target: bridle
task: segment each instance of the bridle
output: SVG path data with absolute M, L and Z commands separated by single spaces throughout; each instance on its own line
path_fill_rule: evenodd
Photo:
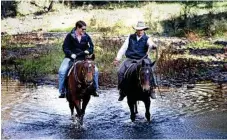
M 142 88 L 141 74 L 141 71 L 145 69 L 145 70 L 148 70 L 148 73 L 151 75 L 152 71 L 151 67 L 146 66 L 142 67 L 142 65 L 137 72 L 137 79 L 139 80 L 139 84 Z M 149 78 L 149 80 L 150 80 L 150 79 Z M 147 71 L 146 71 L 146 72 L 147 72 Z
M 93 80 L 92 80 L 89 82 L 87 82 L 86 78 L 86 74 L 83 66 L 81 70 L 82 77 L 84 77 L 84 79 L 82 80 L 78 77 L 78 73 L 76 65 L 80 62 L 84 66 L 85 63 L 88 63 L 88 72 L 92 71 L 92 69 L 93 65 L 92 65 L 91 61 L 87 60 L 82 60 L 84 61 L 78 61 L 75 63 L 74 64 L 74 71 L 73 71 L 75 76 L 75 80 L 79 85 L 78 84 L 79 89 L 82 85 L 90 86 L 93 84 Z

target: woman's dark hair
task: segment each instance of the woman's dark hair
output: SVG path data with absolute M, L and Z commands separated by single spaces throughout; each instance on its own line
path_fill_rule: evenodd
M 86 26 L 86 23 L 85 22 L 80 20 L 81 21 L 77 21 L 75 25 L 76 29 L 78 27 L 79 28 L 83 28 L 81 27 Z

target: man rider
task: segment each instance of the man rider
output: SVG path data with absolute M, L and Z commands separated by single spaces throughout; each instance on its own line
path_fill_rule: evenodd
M 150 49 L 156 49 L 157 45 L 153 43 L 153 41 L 145 34 L 145 30 L 149 29 L 150 28 L 146 27 L 144 22 L 140 21 L 139 21 L 134 29 L 137 31 L 133 34 L 129 35 L 118 52 L 116 57 L 113 63 L 114 63 L 115 66 L 118 65 L 123 55 L 125 54 L 126 58 L 126 60 L 122 62 L 119 69 L 118 70 L 118 88 L 120 91 L 120 96 L 118 100 L 118 101 L 122 101 L 126 95 L 124 93 L 122 89 L 123 85 L 123 80 L 125 71 L 127 70 L 126 65 L 126 64 L 129 65 L 134 60 L 138 60 L 142 58 L 148 53 Z M 156 99 L 156 96 L 152 89 L 151 91 L 150 89 L 150 94 L 152 99 Z M 157 86 L 156 85 L 153 74 L 152 73 L 153 78 L 152 79 L 153 86 Z

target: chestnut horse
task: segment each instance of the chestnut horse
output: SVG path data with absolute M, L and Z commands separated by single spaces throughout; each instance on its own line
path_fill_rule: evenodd
M 67 92 L 66 97 L 69 103 L 69 105 L 71 112 L 71 116 L 74 121 L 75 116 L 76 117 L 78 117 L 78 119 L 81 125 L 83 124 L 83 119 L 85 112 L 86 107 L 90 99 L 91 93 L 94 92 L 95 88 L 94 87 L 94 76 L 95 68 L 94 61 L 94 56 L 93 54 L 93 58 L 88 59 L 87 57 L 86 60 L 80 61 L 75 62 L 68 77 L 66 84 L 67 84 Z M 74 116 L 74 107 L 76 108 L 77 114 L 78 115 Z
M 149 85 L 151 85 L 151 78 L 153 78 L 151 74 L 152 74 L 152 66 L 153 66 L 155 62 L 152 63 L 149 59 L 143 58 L 143 59 L 136 61 L 133 62 L 127 70 L 124 77 L 124 89 L 122 89 L 127 96 L 127 99 L 128 105 L 130 109 L 131 115 L 130 117 L 132 121 L 135 121 L 136 114 L 138 113 L 137 108 L 137 101 L 142 101 L 144 102 L 146 111 L 145 114 L 147 121 L 150 121 L 150 111 L 149 113 L 150 105 L 150 93 L 149 95 L 150 90 L 153 90 L 153 87 Z

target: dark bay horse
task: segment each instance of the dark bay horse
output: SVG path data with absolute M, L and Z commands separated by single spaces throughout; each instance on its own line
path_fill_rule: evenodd
M 142 101 L 144 102 L 146 111 L 145 114 L 147 121 L 150 121 L 150 111 L 149 113 L 150 105 L 150 93 L 149 95 L 150 90 L 154 90 L 153 89 L 150 85 L 151 78 L 153 78 L 151 74 L 152 74 L 152 66 L 153 66 L 155 62 L 151 63 L 152 62 L 148 59 L 144 58 L 143 59 L 133 62 L 134 63 L 130 65 L 125 74 L 124 81 L 124 88 L 123 90 L 127 96 L 127 99 L 128 105 L 130 109 L 131 115 L 130 117 L 132 121 L 135 121 L 136 114 L 138 113 L 137 108 L 137 101 Z
M 91 93 L 92 92 L 94 92 L 94 74 L 95 70 L 94 59 L 94 54 L 93 57 L 82 61 L 78 61 L 74 63 L 71 71 L 69 75 L 66 83 L 67 85 L 67 92 L 66 97 L 69 103 L 69 105 L 71 112 L 72 119 L 74 120 L 75 116 L 74 115 L 74 108 L 76 109 L 77 113 L 76 118 L 77 116 L 81 125 L 83 124 L 83 115 L 84 117 L 86 107 L 90 99 Z

